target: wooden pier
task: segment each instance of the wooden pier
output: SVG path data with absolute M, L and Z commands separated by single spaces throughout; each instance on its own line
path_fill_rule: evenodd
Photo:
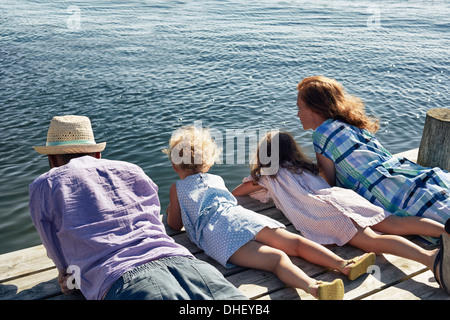
M 330 281 L 336 278 L 341 278 L 345 286 L 345 300 L 355 300 L 365 299 L 374 300 L 450 300 L 450 296 L 441 289 L 435 280 L 432 272 L 422 265 L 413 261 L 387 254 L 377 255 L 376 264 L 370 272 L 354 281 L 350 281 L 344 276 L 337 272 L 315 265 L 296 257 L 292 257 L 293 262 L 309 275 L 319 280 Z M 66 296 L 61 293 L 57 278 L 58 271 L 51 260 L 47 258 L 45 248 L 41 245 L 0 255 L 0 300 L 39 300 L 48 299 L 55 300 L 84 299 L 80 294 Z M 199 259 L 209 262 L 223 273 L 227 279 L 239 289 L 247 297 L 254 300 L 315 300 L 312 296 L 298 289 L 288 287 L 283 283 L 272 273 L 260 270 L 237 267 L 230 269 L 226 269 L 207 256 L 194 244 L 189 240 L 185 232 L 175 232 L 167 227 L 167 232 L 179 243 L 186 247 Z M 272 203 L 263 204 L 248 197 L 239 197 L 239 201 L 243 206 L 282 222 L 292 231 L 296 232 L 292 225 Z M 327 247 L 344 258 L 352 258 L 363 253 L 360 249 L 346 245 L 342 247 L 334 246 Z M 417 157 L 418 148 L 400 155 L 415 161 Z M 419 238 L 410 236 L 411 240 L 423 247 L 428 246 Z

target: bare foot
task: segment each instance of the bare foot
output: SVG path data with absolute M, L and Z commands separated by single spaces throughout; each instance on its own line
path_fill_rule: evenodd
M 318 297 L 318 290 L 319 284 L 316 282 L 311 282 L 313 283 L 309 284 L 308 291 L 308 293 L 312 295 L 313 297 L 317 299 Z

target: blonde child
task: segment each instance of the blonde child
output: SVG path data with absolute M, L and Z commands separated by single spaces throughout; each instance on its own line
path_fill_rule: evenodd
M 344 260 L 322 246 L 284 229 L 284 225 L 274 220 L 239 206 L 235 198 L 226 188 L 223 179 L 219 176 L 207 173 L 218 157 L 219 151 L 208 130 L 191 126 L 181 128 L 174 132 L 170 140 L 170 148 L 165 150 L 172 162 L 173 167 L 181 179 L 171 185 L 167 222 L 172 229 L 179 230 L 184 226 L 191 240 L 208 255 L 226 267 L 240 266 L 265 270 L 273 272 L 284 282 L 290 286 L 303 289 L 319 299 L 343 299 L 344 291 L 342 280 L 337 279 L 329 283 L 314 280 L 292 263 L 288 255 L 301 257 L 313 263 L 338 270 L 352 279 L 366 272 L 368 266 L 374 263 L 375 254 L 367 254 L 351 260 Z
M 388 253 L 417 261 L 425 265 L 436 273 L 438 266 L 442 271 L 442 265 L 436 257 L 444 257 L 441 253 L 445 249 L 425 250 L 399 235 L 420 235 L 438 237 L 445 232 L 443 225 L 430 219 L 415 217 L 398 217 L 371 203 L 351 190 L 337 187 L 331 187 L 319 174 L 319 168 L 305 156 L 296 142 L 290 134 L 282 132 L 272 132 L 262 139 L 260 146 L 264 144 L 268 151 L 279 149 L 279 168 L 277 173 L 272 175 L 262 175 L 261 172 L 264 167 L 259 159 L 260 150 L 257 151 L 257 160 L 251 171 L 251 178 L 233 190 L 233 195 L 241 196 L 258 192 L 260 201 L 272 197 L 277 208 L 281 210 L 299 231 L 307 238 L 321 244 L 336 244 L 340 246 L 348 243 L 367 252 Z M 373 231 L 385 233 L 381 235 Z

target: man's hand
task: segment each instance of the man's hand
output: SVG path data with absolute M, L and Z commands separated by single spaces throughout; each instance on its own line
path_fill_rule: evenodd
M 65 272 L 67 271 L 63 270 L 59 270 L 58 278 L 58 282 L 60 286 L 62 293 L 66 295 L 70 295 L 76 290 L 74 289 L 69 289 L 67 285 L 67 279 L 72 275 Z

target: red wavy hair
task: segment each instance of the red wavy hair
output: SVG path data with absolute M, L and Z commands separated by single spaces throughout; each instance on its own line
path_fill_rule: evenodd
M 377 132 L 379 127 L 379 122 L 377 118 L 370 117 L 365 114 L 364 105 L 363 101 L 358 97 L 347 94 L 343 86 L 335 80 L 321 76 L 314 76 L 303 79 L 297 87 L 301 100 L 310 108 L 315 112 L 321 115 L 327 119 L 339 120 L 351 125 L 362 129 L 366 129 L 373 133 Z

